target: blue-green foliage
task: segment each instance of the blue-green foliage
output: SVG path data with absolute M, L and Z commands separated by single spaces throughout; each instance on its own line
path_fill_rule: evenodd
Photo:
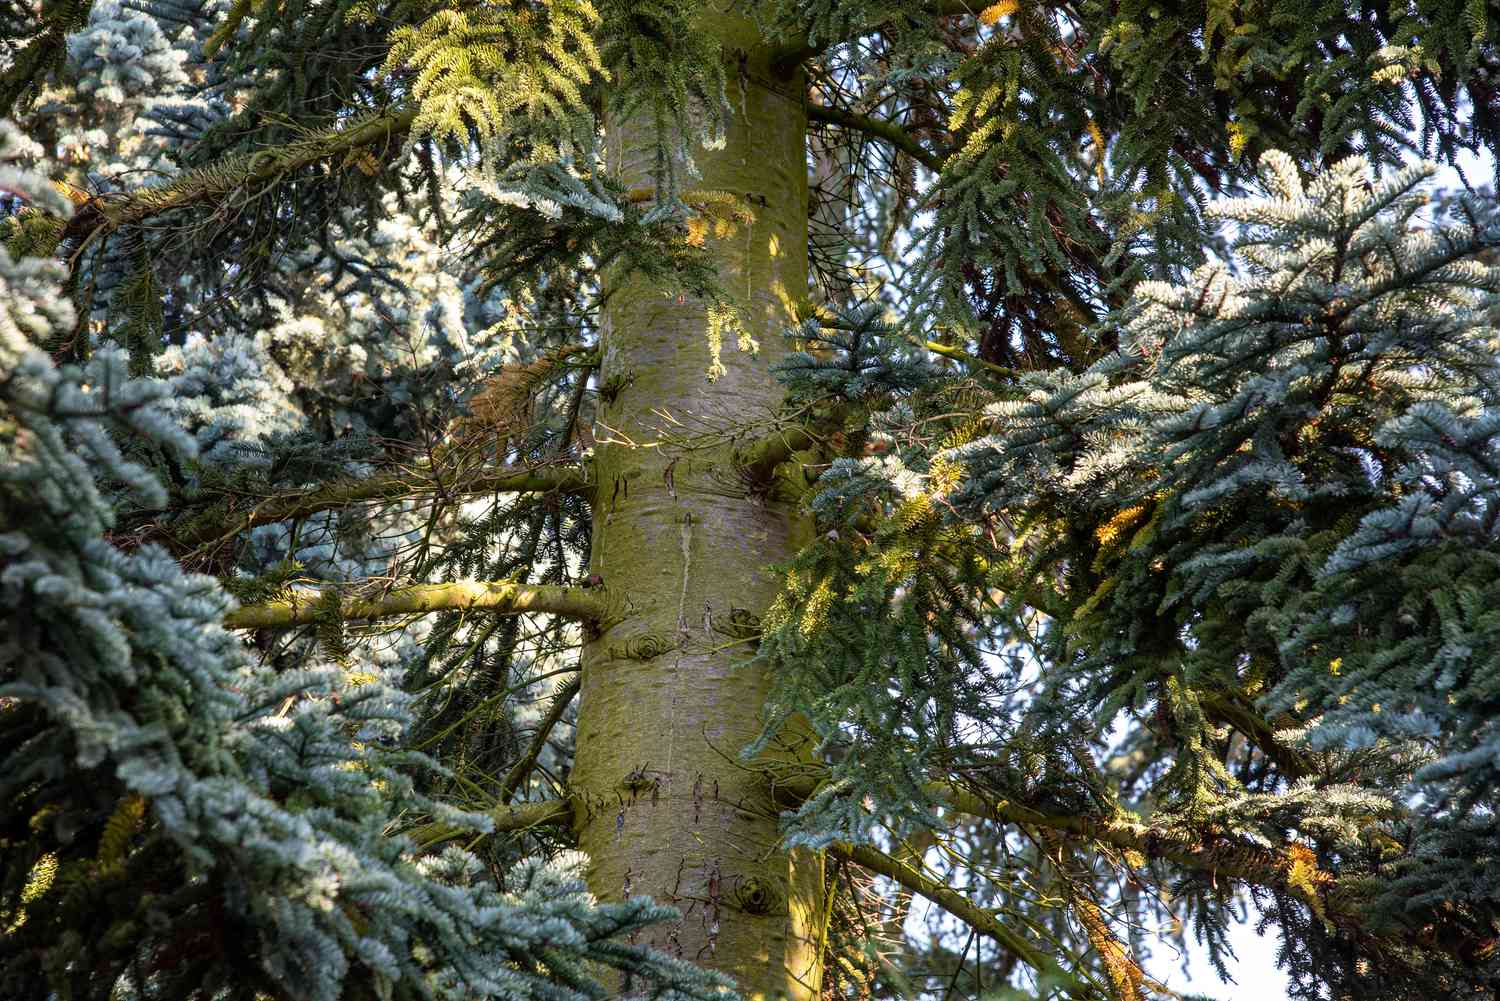
M 1325 3 L 1279 0 L 1088 0 L 1059 7 L 1011 0 L 922 4 L 872 0 L 776 0 L 757 14 L 789 44 L 828 49 L 817 62 L 839 85 L 816 100 L 897 127 L 921 154 L 868 153 L 828 178 L 823 200 L 876 206 L 865 232 L 839 224 L 825 239 L 852 240 L 851 269 L 878 255 L 911 306 L 906 319 L 915 327 L 960 329 L 990 361 L 1018 367 L 1086 366 L 1110 348 L 1086 333 L 1143 279 L 1174 280 L 1218 251 L 1205 214 L 1210 198 L 1240 193 L 1254 181 L 1254 165 L 1267 149 L 1283 149 L 1304 165 L 1333 161 L 1359 151 L 1384 169 L 1415 156 L 1437 156 L 1457 165 L 1459 150 L 1489 146 L 1500 133 L 1493 9 L 1479 2 Z M 914 220 L 931 211 L 911 250 L 892 255 L 886 219 Z M 834 123 L 826 159 L 842 163 L 852 133 Z M 934 80 L 945 97 L 933 100 Z
M 837 782 L 795 818 L 802 838 L 867 836 L 874 822 L 919 823 L 922 783 L 955 775 L 987 794 L 1065 815 L 1114 814 L 1120 797 L 1170 829 L 1224 831 L 1269 847 L 1297 837 L 1340 865 L 1341 884 L 1373 899 L 1393 885 L 1371 927 L 1415 931 L 1437 908 L 1481 939 L 1498 902 L 1468 861 L 1495 843 L 1500 580 L 1500 339 L 1495 328 L 1500 272 L 1482 259 L 1500 240 L 1492 209 L 1464 199 L 1425 219 L 1427 166 L 1376 176 L 1359 159 L 1341 162 L 1305 184 L 1291 159 L 1271 152 L 1261 163 L 1266 196 L 1218 203 L 1212 215 L 1236 227 L 1232 259 L 1198 268 L 1184 284 L 1144 283 L 1104 331 L 1121 349 L 1079 374 L 1061 369 L 1029 375 L 995 392 L 976 423 L 973 406 L 939 405 L 963 384 L 929 377 L 918 392 L 860 375 L 897 370 L 899 352 L 854 360 L 854 350 L 798 358 L 788 372 L 804 398 L 838 399 L 846 384 L 884 391 L 865 458 L 834 460 L 810 500 L 821 534 L 788 570 L 788 588 L 769 618 L 764 650 L 781 668 L 776 720 L 803 710 L 827 741 Z M 1294 975 L 1355 990 L 1415 991 L 1431 957 L 1393 952 L 1385 970 L 1337 959 L 1336 936 L 1315 922 L 1287 919 L 1301 952 L 1290 961 Z M 1105 775 L 1088 745 L 1125 715 L 1136 719 L 1118 752 L 1156 763 L 1138 775 Z M 1264 768 L 1231 769 L 1230 728 L 1257 750 Z M 1035 664 L 976 655 L 999 634 Z
M 829 321 L 811 318 L 792 334 L 799 346 L 774 366 L 779 379 L 793 400 L 818 400 L 829 396 L 856 403 L 894 393 L 905 394 L 925 385 L 938 373 L 925 356 L 906 350 L 899 333 L 886 321 L 882 304 L 869 303 L 836 314 Z
M 1500 386 L 1488 313 L 1500 276 L 1472 258 L 1500 236 L 1492 223 L 1461 214 L 1436 228 L 1418 226 L 1420 168 L 1371 181 L 1358 162 L 1341 163 L 1305 190 L 1291 161 L 1272 155 L 1266 164 L 1272 198 L 1226 203 L 1217 212 L 1248 228 L 1236 245 L 1244 277 L 1207 265 L 1186 286 L 1144 285 L 1119 321 L 1126 350 L 1081 375 L 1034 376 L 1026 399 L 993 405 L 994 432 L 951 453 L 969 474 L 952 499 L 964 509 L 1026 509 L 1040 516 L 1017 546 L 1038 567 L 1056 567 L 1067 575 L 1068 642 L 1092 681 L 1088 694 L 1104 715 L 1161 695 L 1164 678 L 1251 694 L 1277 688 L 1271 708 L 1294 710 L 1311 698 L 1346 696 L 1373 679 L 1354 649 L 1367 649 L 1388 686 L 1326 716 L 1322 739 L 1355 713 L 1383 729 L 1412 709 L 1432 681 L 1400 649 L 1413 639 L 1395 616 L 1371 615 L 1324 592 L 1346 588 L 1357 566 L 1388 579 L 1416 555 L 1432 560 L 1438 534 L 1461 531 L 1490 508 L 1472 456 L 1460 467 L 1456 453 L 1491 449 L 1486 412 Z M 1469 529 L 1465 548 L 1484 564 L 1486 543 Z M 1406 585 L 1403 600 L 1426 602 L 1429 589 Z
M 952 756 L 963 744 L 957 721 L 978 711 L 986 692 L 964 680 L 981 676 L 977 586 L 983 581 L 974 553 L 961 544 L 966 531 L 946 521 L 928 494 L 925 458 L 907 442 L 916 418 L 907 399 L 919 386 L 931 392 L 944 385 L 936 369 L 887 324 L 878 305 L 869 304 L 806 323 L 792 333 L 797 347 L 777 367 L 793 403 L 827 413 L 881 453 L 878 457 L 834 459 L 807 501 L 821 533 L 785 570 L 787 589 L 766 616 L 761 655 L 777 665 L 777 687 L 770 700 L 766 736 L 746 753 L 754 754 L 797 711 L 809 718 L 833 763 L 834 780 L 800 810 L 793 839 L 818 846 L 840 838 L 866 839 L 881 819 L 903 826 L 933 823 L 932 798 L 922 787 L 928 773 L 956 763 Z M 863 802 L 870 795 L 883 807 L 872 815 Z
M 622 941 L 620 936 L 675 913 L 643 899 L 596 906 L 567 863 L 524 862 L 507 873 L 503 891 L 474 857 L 456 848 L 424 857 L 390 828 L 407 812 L 482 833 L 491 821 L 447 808 L 417 793 L 413 778 L 435 765 L 402 747 L 410 701 L 384 676 L 353 682 L 332 671 L 274 671 L 219 624 L 234 603 L 211 577 L 187 573 L 157 546 L 124 549 L 111 540 L 116 495 L 124 493 L 153 508 L 168 499 L 154 476 L 125 452 L 147 443 L 189 461 L 196 445 L 169 416 L 167 383 L 129 378 L 123 351 L 97 350 L 86 367 L 58 367 L 36 346 L 72 320 L 58 262 L 11 258 L 0 251 L 0 710 L 0 992 L 9 997 L 251 997 L 505 998 L 574 1001 L 608 994 L 596 978 L 606 967 L 627 972 L 641 989 L 664 997 L 705 998 L 722 995 L 723 980 Z M 6 184 L 59 212 L 66 209 L 39 178 L 11 162 Z M 10 160 L 28 149 L 0 122 L 0 154 Z
M 1277 824 L 1393 882 L 1386 913 L 1399 926 L 1439 903 L 1482 925 L 1497 903 L 1466 860 L 1493 842 L 1495 717 L 1500 647 L 1493 610 L 1496 606 L 1500 373 L 1494 320 L 1500 273 L 1480 259 L 1500 238 L 1491 208 L 1464 200 L 1438 221 L 1423 220 L 1425 166 L 1374 178 L 1361 161 L 1344 161 L 1305 185 L 1290 159 L 1269 153 L 1262 164 L 1269 197 L 1223 203 L 1215 213 L 1240 227 L 1234 265 L 1205 265 L 1184 285 L 1144 284 L 1116 321 L 1122 351 L 1080 375 L 1054 371 L 1027 379 L 1025 397 L 989 407 L 990 433 L 945 454 L 966 471 L 950 500 L 963 513 L 1023 511 L 1006 573 L 1017 607 L 1029 592 L 1047 594 L 1051 657 L 1070 668 L 1048 684 L 1062 716 L 1105 726 L 1122 711 L 1147 715 L 1175 762 L 1150 790 L 1160 809 L 1184 818 L 1240 813 L 1250 799 L 1223 763 L 1221 726 L 1231 724 L 1255 740 L 1286 781 L 1314 775 L 1378 801 L 1408 782 L 1418 813 L 1392 829 L 1377 822 L 1401 801 L 1371 807 L 1359 837 L 1314 830 L 1311 816 L 1284 815 Z M 1361 974 L 1297 962 L 1293 972 L 1360 983 Z M 1361 752 L 1378 744 L 1387 762 L 1375 769 Z M 1372 836 L 1384 839 L 1381 852 L 1358 846 Z

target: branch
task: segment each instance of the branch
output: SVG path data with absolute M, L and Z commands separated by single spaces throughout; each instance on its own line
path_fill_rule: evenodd
M 493 834 L 516 833 L 538 826 L 570 826 L 573 820 L 574 811 L 571 799 L 563 798 L 510 806 L 500 806 L 488 812 L 494 823 Z M 426 849 L 469 833 L 464 829 L 451 827 L 443 824 L 430 824 L 407 832 L 420 848 Z
M 772 69 L 782 76 L 791 76 L 802 63 L 818 55 L 843 39 L 819 40 L 811 43 L 804 39 L 799 42 L 782 47 L 772 52 L 770 62 Z M 936 0 L 926 6 L 925 13 L 933 17 L 976 15 L 985 7 L 986 3 L 970 4 L 962 0 Z M 875 25 L 866 30 L 878 30 L 885 25 Z
M 944 158 L 924 148 L 908 133 L 892 122 L 817 104 L 809 104 L 807 110 L 809 120 L 824 122 L 863 133 L 882 140 L 908 154 L 934 173 L 941 173 Z
M 756 482 L 766 483 L 770 481 L 777 467 L 791 458 L 794 453 L 815 448 L 821 443 L 809 428 L 799 425 L 792 425 L 740 446 L 734 451 L 734 463 Z
M 581 688 L 581 674 L 574 674 L 557 692 L 547 713 L 541 721 L 525 754 L 508 772 L 502 783 L 501 802 L 508 805 L 517 790 L 528 777 L 554 729 Z
M 184 546 L 196 546 L 262 525 L 303 518 L 322 511 L 367 501 L 404 499 L 422 494 L 466 495 L 504 492 L 583 493 L 591 488 L 588 469 L 573 464 L 530 468 L 509 467 L 481 469 L 445 480 L 435 474 L 430 480 L 415 480 L 407 474 L 391 473 L 360 481 L 335 483 L 309 490 L 277 495 L 264 499 L 245 512 L 210 510 L 185 521 L 179 526 L 165 526 L 162 533 Z
M 505 581 L 420 584 L 395 588 L 375 597 L 345 597 L 338 586 L 290 588 L 284 597 L 241 607 L 224 618 L 226 627 L 251 629 L 280 628 L 317 622 L 329 612 L 330 593 L 338 599 L 337 614 L 341 620 L 363 620 L 455 610 L 480 609 L 505 614 L 543 613 L 596 623 L 608 617 L 609 606 L 599 590 L 555 585 L 526 585 Z
M 1493 949 L 1495 939 L 1492 930 L 1466 922 L 1459 910 L 1441 905 L 1410 916 L 1406 934 L 1370 930 L 1371 919 L 1361 906 L 1368 901 L 1368 891 L 1360 886 L 1361 877 L 1341 885 L 1335 874 L 1321 870 L 1314 849 L 1296 842 L 1269 849 L 1242 840 L 1210 834 L 1191 836 L 1177 831 L 1124 820 L 1048 814 L 1006 801 L 991 804 L 965 791 L 946 786 L 934 787 L 954 808 L 966 814 L 1027 826 L 1047 828 L 1133 852 L 1146 859 L 1161 858 L 1190 869 L 1271 889 L 1301 902 L 1320 920 L 1367 938 L 1369 948 L 1378 948 L 1379 940 L 1418 940 L 1423 948 L 1435 946 L 1466 962 Z
M 1292 781 L 1315 773 L 1317 767 L 1306 755 L 1277 742 L 1275 730 L 1268 721 L 1237 695 L 1225 692 L 1207 691 L 1198 694 L 1206 716 L 1216 722 L 1230 724 L 1277 766 L 1280 771 Z
M 1281 849 L 1267 849 L 1240 840 L 1190 837 L 1173 830 L 1131 821 L 1079 815 L 1049 814 L 1004 799 L 992 803 L 963 789 L 943 784 L 930 788 L 957 811 L 977 817 L 1068 833 L 1082 839 L 1103 843 L 1150 858 L 1163 858 L 1185 867 L 1276 889 L 1298 899 L 1322 917 L 1328 908 L 1323 891 L 1334 884 L 1333 876 L 1318 870 L 1312 851 L 1296 843 Z
M 978 907 L 960 893 L 937 882 L 915 868 L 871 847 L 837 844 L 829 847 L 829 853 L 892 879 L 899 885 L 925 898 L 993 940 L 1036 971 L 1043 982 L 1059 984 L 1071 996 L 1077 998 L 1100 998 L 1102 994 L 1063 969 L 1054 958 L 1040 951 L 1022 935 L 1002 923 L 993 912 Z
M 932 340 L 922 340 L 921 346 L 934 353 L 970 365 L 980 367 L 1004 378 L 1017 379 L 1024 375 L 1020 370 L 1006 367 L 987 361 L 961 349 Z
M 274 180 L 281 175 L 364 147 L 391 142 L 410 129 L 416 117 L 415 108 L 378 113 L 364 118 L 344 128 L 317 133 L 279 147 L 263 149 L 189 171 L 161 185 L 141 188 L 128 193 L 108 194 L 93 198 L 74 215 L 64 231 L 64 238 L 85 238 L 100 230 L 110 231 L 170 211 L 214 199 L 239 189 Z
M 1332 905 L 1327 892 L 1336 886 L 1334 876 L 1318 869 L 1312 850 L 1297 844 L 1275 850 L 1228 838 L 1208 839 L 1190 837 L 1173 830 L 1125 820 L 1077 815 L 1048 814 L 1008 800 L 990 801 L 949 783 L 931 783 L 924 787 L 927 793 L 955 810 L 979 818 L 1059 832 L 1141 854 L 1145 859 L 1162 858 L 1184 867 L 1279 890 L 1303 902 L 1320 917 L 1344 918 L 1347 923 L 1357 923 L 1363 918 L 1356 911 Z M 775 792 L 787 802 L 806 801 L 816 790 L 821 776 L 805 769 L 799 774 L 775 778 Z
M 1163 859 L 1185 868 L 1274 890 L 1303 903 L 1317 918 L 1372 940 L 1420 938 L 1425 949 L 1434 944 L 1467 962 L 1468 957 L 1486 953 L 1496 942 L 1492 932 L 1467 922 L 1456 909 L 1438 907 L 1410 917 L 1406 934 L 1369 930 L 1370 918 L 1360 906 L 1369 899 L 1358 879 L 1341 884 L 1334 874 L 1320 869 L 1315 851 L 1297 841 L 1273 849 L 1212 832 L 1192 834 L 1124 819 L 1065 814 L 1050 814 L 1007 800 L 990 801 L 949 783 L 930 783 L 925 790 L 957 811 L 974 817 L 1057 832 L 1138 854 L 1142 859 Z M 774 777 L 773 788 L 780 802 L 802 802 L 814 793 L 821 779 L 816 770 L 803 769 L 794 774 Z
M 15 114 L 17 102 L 29 91 L 38 89 L 38 82 L 54 64 L 60 64 L 67 47 L 67 38 L 70 33 L 79 29 L 87 22 L 93 0 L 69 0 L 64 4 L 57 4 L 52 9 L 42 8 L 46 27 L 21 49 L 10 55 L 8 67 L 0 75 L 0 117 L 9 117 Z

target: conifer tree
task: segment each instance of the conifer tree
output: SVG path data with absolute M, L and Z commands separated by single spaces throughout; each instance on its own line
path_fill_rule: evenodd
M 1499 59 L 1484 4 L 1022 3 L 557 0 L 0 0 L 0 227 L 0 994 L 19 997 L 666 997 L 841 998 L 1013 990 L 1030 997 L 1171 998 L 1160 948 L 1194 942 L 1220 964 L 1237 907 L 1256 901 L 1300 997 L 1420 998 L 1493 991 L 1500 982 L 1494 706 L 1497 468 L 1497 222 L 1485 197 L 1431 199 L 1431 158 L 1495 152 Z

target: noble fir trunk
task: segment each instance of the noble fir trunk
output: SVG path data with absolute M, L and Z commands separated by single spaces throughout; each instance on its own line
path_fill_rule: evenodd
M 1298 998 L 1411 999 L 1492 995 L 1500 984 L 1500 268 L 1492 177 L 1500 125 L 1500 12 L 1484 3 L 1057 3 L 831 0 L 0 0 L 0 997 L 37 998 L 866 1000 L 1010 996 L 1122 1001 L 1183 997 L 1182 949 L 1228 971 L 1231 925 L 1259 919 Z

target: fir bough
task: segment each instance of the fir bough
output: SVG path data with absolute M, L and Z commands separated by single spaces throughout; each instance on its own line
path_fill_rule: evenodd
M 1031 378 L 1026 399 L 991 406 L 992 432 L 944 455 L 966 472 L 950 500 L 962 512 L 1027 513 L 1012 545 L 1020 572 L 1011 602 L 1030 590 L 1053 593 L 1050 655 L 1070 669 L 1049 684 L 1060 704 L 1103 724 L 1121 711 L 1150 714 L 1174 750 L 1174 764 L 1152 790 L 1159 809 L 1198 820 L 1248 801 L 1221 761 L 1222 722 L 1250 733 L 1293 779 L 1314 766 L 1294 748 L 1346 752 L 1374 745 L 1407 749 L 1409 790 L 1423 806 L 1399 826 L 1385 829 L 1372 809 L 1362 832 L 1319 830 L 1308 815 L 1282 821 L 1352 865 L 1360 841 L 1381 836 L 1391 848 L 1366 864 L 1413 887 L 1445 867 L 1429 843 L 1449 843 L 1459 829 L 1473 839 L 1496 789 L 1492 767 L 1496 638 L 1490 623 L 1496 561 L 1497 336 L 1493 324 L 1500 273 L 1478 259 L 1500 236 L 1489 209 L 1466 201 L 1435 223 L 1420 219 L 1427 166 L 1374 177 L 1364 161 L 1346 160 L 1305 184 L 1291 159 L 1272 153 L 1262 163 L 1268 196 L 1227 202 L 1214 211 L 1241 226 L 1233 273 L 1224 265 L 1205 265 L 1186 285 L 1143 284 L 1118 320 L 1123 350 L 1079 376 L 1058 372 Z M 1447 886 L 1446 907 L 1461 899 L 1476 923 L 1495 910 L 1491 895 Z M 1438 895 L 1387 897 L 1392 921 L 1414 920 Z M 1375 800 L 1395 790 L 1355 780 Z M 1236 826 L 1249 818 L 1235 806 L 1223 818 Z
M 146 439 L 188 461 L 196 449 L 163 408 L 167 384 L 129 378 L 123 353 L 101 349 L 85 369 L 57 368 L 35 345 L 71 318 L 57 263 L 32 259 L 19 262 L 0 251 L 0 510 L 6 530 L 0 537 L 0 803 L 0 989 L 8 996 L 179 998 L 197 994 L 229 998 L 529 998 L 550 1001 L 604 997 L 599 970 L 620 969 L 658 997 L 722 997 L 725 981 L 622 940 L 622 935 L 676 913 L 642 899 L 596 906 L 568 865 L 534 860 L 514 867 L 499 890 L 476 858 L 456 848 L 424 857 L 391 829 L 406 810 L 478 832 L 489 819 L 447 808 L 418 793 L 414 780 L 435 765 L 402 747 L 411 700 L 380 674 L 356 680 L 313 668 L 282 673 L 255 658 L 220 622 L 235 603 L 211 578 L 187 573 L 159 547 L 124 550 L 110 541 L 114 491 L 132 491 L 149 507 L 166 501 L 153 475 L 123 453 L 117 441 Z M 48 201 L 46 181 L 10 165 L 12 188 Z M 0 149 L 18 149 L 8 123 L 0 123 Z

